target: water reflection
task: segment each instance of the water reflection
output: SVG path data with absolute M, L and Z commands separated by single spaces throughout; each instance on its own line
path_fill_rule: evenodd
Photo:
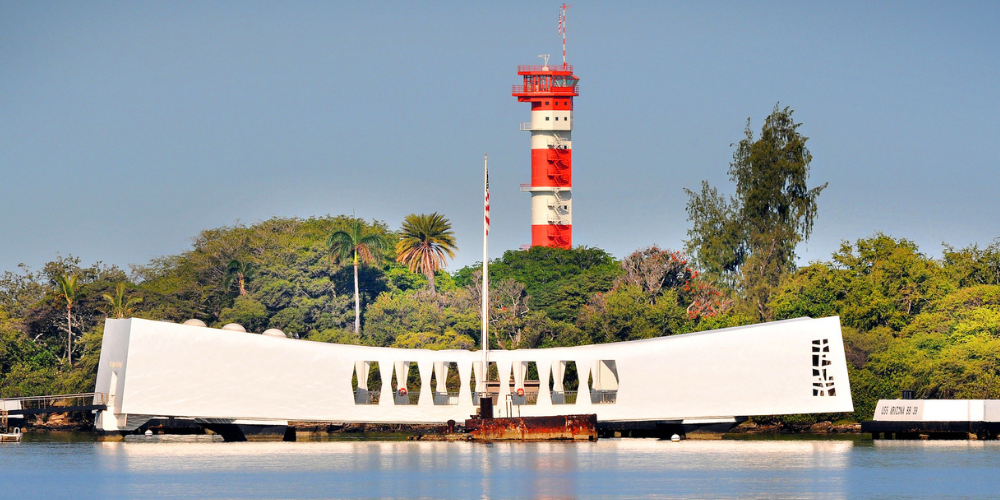
M 96 466 L 101 471 L 125 471 L 134 478 L 164 473 L 213 477 L 213 483 L 240 482 L 277 485 L 296 477 L 295 489 L 321 495 L 405 497 L 411 494 L 448 498 L 541 498 L 564 499 L 638 494 L 696 498 L 713 481 L 715 493 L 765 497 L 783 489 L 822 493 L 830 499 L 843 496 L 842 475 L 828 472 L 848 467 L 851 441 L 770 442 L 766 441 L 688 441 L 680 443 L 645 439 L 629 439 L 582 443 L 498 443 L 486 445 L 469 443 L 397 442 L 219 443 L 101 443 Z M 151 491 L 141 486 L 143 494 Z
M 986 496 L 995 491 L 990 479 L 1000 473 L 997 442 L 885 442 L 829 440 L 794 441 L 774 440 L 668 442 L 648 439 L 623 439 L 584 443 L 460 443 L 345 441 L 266 443 L 173 442 L 169 441 L 98 443 L 63 442 L 29 443 L 0 448 L 0 482 L 9 498 L 59 497 L 72 490 L 74 498 L 125 497 L 162 498 L 521 498 L 556 499 L 639 497 L 652 498 L 802 498 Z

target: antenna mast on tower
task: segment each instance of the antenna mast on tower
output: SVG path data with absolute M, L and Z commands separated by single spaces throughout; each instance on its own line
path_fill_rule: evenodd
M 563 65 L 565 66 L 567 62 L 566 59 L 566 10 L 571 6 L 564 3 L 560 8 L 558 28 L 558 34 L 562 37 L 563 59 Z

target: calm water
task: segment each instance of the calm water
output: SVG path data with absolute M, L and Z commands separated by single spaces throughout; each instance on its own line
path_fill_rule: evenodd
M 0 446 L 0 498 L 546 498 L 1000 498 L 1000 442 L 876 442 L 860 440 L 790 440 L 776 439 L 668 442 L 648 439 L 602 440 L 596 443 L 558 444 L 500 444 L 345 441 L 283 443 L 149 442 L 100 443 L 89 440 L 36 440 Z

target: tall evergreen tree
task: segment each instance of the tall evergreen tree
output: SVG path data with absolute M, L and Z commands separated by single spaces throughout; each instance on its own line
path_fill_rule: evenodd
M 794 270 L 795 248 L 800 241 L 807 240 L 812 230 L 817 211 L 816 199 L 827 184 L 810 189 L 807 184 L 812 156 L 806 146 L 807 138 L 800 134 L 789 107 L 781 109 L 777 104 L 765 121 L 760 138 L 755 138 L 748 119 L 743 140 L 737 145 L 729 171 L 730 180 L 735 183 L 736 194 L 727 200 L 705 181 L 699 194 L 685 189 L 689 197 L 687 206 L 688 218 L 694 225 L 688 232 L 687 251 L 694 256 L 700 267 L 737 290 L 747 306 L 755 310 L 760 319 L 772 319 L 767 305 L 771 294 L 783 276 Z

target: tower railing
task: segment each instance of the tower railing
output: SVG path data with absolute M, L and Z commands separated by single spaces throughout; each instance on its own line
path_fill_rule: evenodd
M 561 87 L 545 84 L 535 84 L 525 85 L 521 85 L 512 85 L 512 94 L 516 95 L 521 94 L 526 94 L 539 93 L 560 95 L 569 96 L 579 96 L 579 84 L 571 87 Z
M 570 191 L 572 187 L 568 186 L 535 186 L 531 184 L 523 183 L 520 186 L 520 191 L 523 192 L 546 191 L 551 192 Z
M 564 64 L 542 65 L 518 65 L 518 72 L 543 72 L 548 71 L 569 72 L 573 72 L 573 66 L 568 64 L 562 63 Z

